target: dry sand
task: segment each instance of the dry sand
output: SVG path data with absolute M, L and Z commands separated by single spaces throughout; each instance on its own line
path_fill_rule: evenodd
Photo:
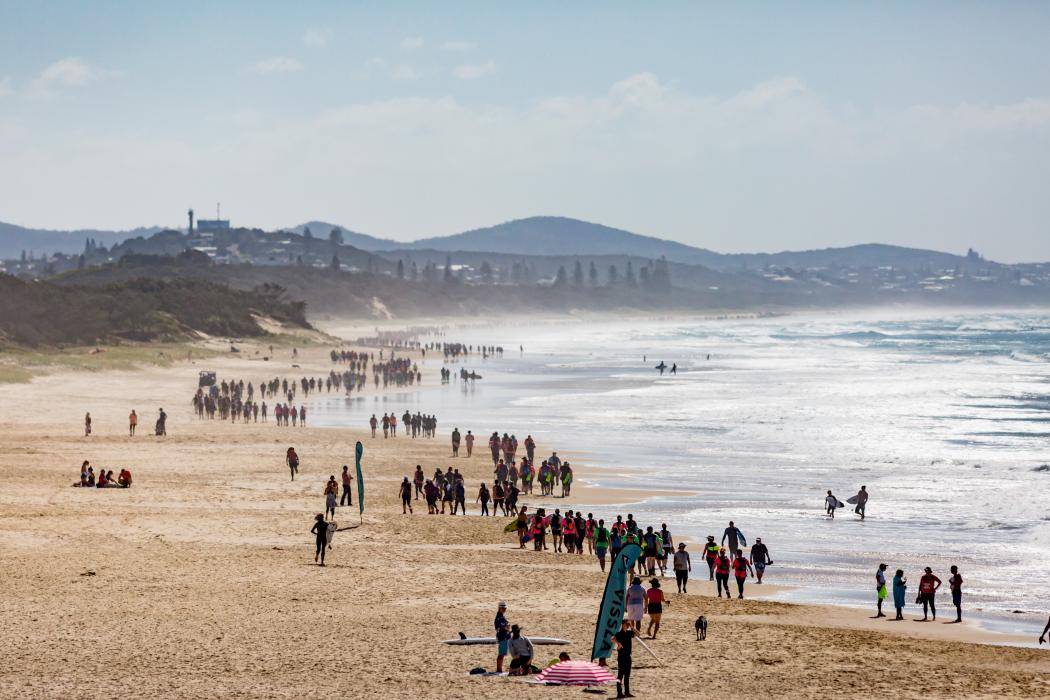
M 106 373 L 61 372 L 8 388 L 9 401 L 0 421 L 0 542 L 4 663 L 0 667 L 0 697 L 133 697 L 413 697 L 417 698 L 578 697 L 579 689 L 527 686 L 513 679 L 469 678 L 471 666 L 493 667 L 494 648 L 441 646 L 459 631 L 488 636 L 497 599 L 510 602 L 509 618 L 531 634 L 565 636 L 574 659 L 588 656 L 603 578 L 591 557 L 519 551 L 502 531 L 505 518 L 427 516 L 425 505 L 412 516 L 401 515 L 396 484 L 419 463 L 428 471 L 453 464 L 469 478 L 468 500 L 491 468 L 483 448 L 471 459 L 450 459 L 445 430 L 437 440 L 371 439 L 363 431 L 367 408 L 348 429 L 282 428 L 195 420 L 188 406 L 200 368 L 251 381 L 278 376 L 324 375 L 331 368 L 321 348 L 305 353 L 295 371 L 285 349 L 274 362 L 260 362 L 245 354 L 168 368 Z M 659 640 L 649 643 L 665 664 L 659 667 L 638 648 L 632 689 L 644 697 L 1050 697 L 1050 652 L 964 642 L 1002 639 L 969 626 L 868 621 L 863 611 L 750 600 L 714 600 L 704 580 L 686 596 L 672 595 Z M 364 440 L 367 487 L 364 527 L 337 533 L 326 569 L 313 565 L 312 518 L 323 509 L 322 483 L 352 459 L 353 444 Z M 70 489 L 84 458 L 98 467 L 132 469 L 136 484 L 129 490 Z M 287 445 L 295 445 L 303 459 L 300 477 L 292 484 L 282 459 Z M 623 502 L 625 496 L 581 489 L 573 503 Z M 171 415 L 166 439 L 148 434 L 160 405 Z M 708 641 L 695 642 L 693 620 L 702 613 L 711 621 Z M 132 407 L 141 415 L 139 436 L 126 437 L 126 416 Z M 481 435 L 496 428 L 479 417 L 478 424 L 459 426 Z M 92 411 L 95 435 L 82 437 L 83 414 Z M 357 522 L 356 508 L 339 510 L 341 525 Z M 539 451 L 570 451 L 571 445 L 539 445 Z M 540 647 L 539 661 L 556 654 L 557 647 Z M 584 481 L 588 466 L 575 462 Z

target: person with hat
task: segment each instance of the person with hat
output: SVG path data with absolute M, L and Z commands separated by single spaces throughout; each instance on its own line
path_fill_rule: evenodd
M 751 549 L 751 559 L 755 572 L 757 584 L 761 584 L 765 569 L 768 564 L 773 564 L 769 555 L 768 548 L 763 544 L 762 539 L 758 537 Z
M 716 563 L 719 553 L 719 546 L 715 541 L 715 535 L 708 535 L 704 550 L 705 558 L 709 567 L 709 580 L 714 582 L 715 578 Z
M 505 601 L 499 601 L 496 615 L 494 621 L 494 625 L 498 648 L 496 664 L 496 673 L 502 673 L 504 659 L 509 650 L 509 644 L 510 634 L 508 630 L 509 624 L 505 614 L 507 609 L 507 605 Z
M 878 568 L 876 574 L 877 608 L 877 614 L 875 618 L 886 617 L 882 610 L 883 604 L 887 596 L 886 578 L 885 571 L 888 569 L 887 564 L 881 563 Z
M 673 567 L 676 579 L 679 594 L 687 593 L 687 584 L 689 573 L 691 570 L 691 563 L 689 554 L 686 550 L 686 543 L 680 542 L 678 545 L 678 549 L 673 556 Z
M 510 667 L 510 675 L 528 675 L 530 671 L 531 663 L 534 653 L 534 649 L 531 642 L 528 638 L 521 635 L 521 627 L 515 623 L 511 628 L 510 652 L 512 659 Z
M 931 567 L 924 567 L 925 574 L 920 578 L 919 589 L 919 602 L 923 604 L 924 617 L 922 621 L 928 621 L 928 613 L 932 613 L 932 619 L 936 622 L 935 594 L 942 584 L 941 580 L 933 574 Z

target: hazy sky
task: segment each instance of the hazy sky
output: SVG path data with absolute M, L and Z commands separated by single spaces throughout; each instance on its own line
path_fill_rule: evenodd
M 969 245 L 1000 261 L 1050 259 L 1050 2 L 617 3 L 613 2 L 239 3 L 31 2 L 0 0 L 0 221 L 51 228 L 182 225 L 188 205 L 207 215 L 219 200 L 235 224 L 272 228 L 320 218 L 366 233 L 403 240 L 449 233 L 537 214 L 572 216 L 727 252 L 825 247 L 876 241 L 964 252 Z

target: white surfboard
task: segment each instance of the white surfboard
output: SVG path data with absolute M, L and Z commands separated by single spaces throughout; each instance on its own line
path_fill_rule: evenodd
M 326 534 L 327 543 L 331 544 L 333 537 L 334 533 L 338 530 L 338 524 L 334 521 L 328 522 Z
M 849 504 L 854 505 L 852 504 L 857 504 L 859 500 L 857 496 L 853 496 L 853 497 L 848 498 L 846 502 Z
M 499 641 L 494 637 L 466 637 L 459 639 L 444 640 L 442 643 L 450 645 L 495 645 Z M 571 642 L 558 638 L 528 636 L 528 639 L 535 645 L 567 645 Z

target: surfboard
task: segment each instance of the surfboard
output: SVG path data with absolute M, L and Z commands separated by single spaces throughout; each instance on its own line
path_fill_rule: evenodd
M 449 645 L 493 645 L 499 643 L 495 637 L 467 637 L 463 639 L 458 639 L 444 640 L 442 643 Z M 528 639 L 535 645 L 567 645 L 571 642 L 563 639 L 550 637 L 539 637 L 529 636 Z
M 515 532 L 517 529 L 517 521 L 516 519 L 508 523 L 505 527 L 504 532 L 507 533 Z
M 326 534 L 327 543 L 331 544 L 333 537 L 334 533 L 338 530 L 337 522 L 333 521 L 328 523 Z
M 836 508 L 840 508 L 845 507 L 846 504 L 836 498 Z
M 853 505 L 858 503 L 858 496 L 854 496 L 847 499 L 846 503 Z

